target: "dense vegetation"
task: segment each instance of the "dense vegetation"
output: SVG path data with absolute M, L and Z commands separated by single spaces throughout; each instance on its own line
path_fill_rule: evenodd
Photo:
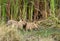
M 60 0 L 0 0 L 0 41 L 60 41 Z M 25 30 L 25 28 L 23 29 L 17 27 L 19 26 L 15 26 L 19 24 L 18 23 L 20 24 L 19 27 L 23 27 L 22 23 L 23 25 L 26 21 L 26 26 L 27 24 L 26 28 L 31 29 L 29 30 Z M 28 24 L 30 23 L 36 23 L 40 26 L 37 26 L 39 28 L 37 30 L 30 30 L 32 29 L 35 27 L 36 27 L 35 24 L 31 25 L 33 24 Z M 12 24 L 6 24 L 9 20 L 13 20 Z M 21 24 L 20 20 L 23 20 Z M 15 22 L 17 23 L 14 23 Z
M 59 3 L 60 5 L 59 0 L 58 1 L 54 0 L 28 0 L 30 1 L 26 0 L 0 0 L 0 18 L 1 16 L 0 20 L 5 20 L 5 21 L 10 19 L 17 20 L 23 19 L 26 20 L 30 21 L 39 20 L 45 19 L 49 17 L 50 16 L 54 16 L 55 17 L 57 13 L 57 9 L 58 10 L 60 6 L 59 7 Z

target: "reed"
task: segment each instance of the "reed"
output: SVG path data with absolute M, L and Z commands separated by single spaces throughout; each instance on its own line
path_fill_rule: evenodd
M 28 0 L 10 0 L 10 9 L 8 10 L 7 11 L 9 11 L 8 15 L 10 19 L 17 20 L 19 19 L 20 20 L 21 19 L 27 20 L 27 17 L 29 21 L 33 21 L 33 16 L 34 18 L 37 17 L 38 14 L 39 14 L 40 7 L 39 7 L 40 3 L 38 3 L 38 2 L 42 1 L 45 2 L 45 5 L 44 6 L 45 6 L 45 11 L 47 11 L 47 6 L 46 5 L 47 5 L 47 2 L 48 0 L 38 0 L 37 3 L 35 4 L 35 1 L 33 0 L 28 1 Z M 7 16 L 7 12 L 6 12 L 6 5 L 7 5 L 7 2 L 8 0 L 0 0 L 0 16 L 2 20 L 5 20 Z M 56 15 L 55 15 L 55 10 L 56 10 L 55 4 L 56 4 L 54 0 L 50 0 L 51 17 L 55 17 Z M 34 11 L 35 11 L 34 7 L 35 8 L 34 5 L 36 5 L 37 8 L 36 9 L 38 9 L 36 10 L 36 13 Z M 46 14 L 46 17 L 47 17 L 48 13 Z M 36 4 L 38 4 L 36 5 Z M 42 5 L 43 5 L 43 4 Z M 38 6 L 37 5 L 38 5 Z M 34 15 L 33 15 L 34 14 Z
M 18 0 L 14 0 L 14 19 L 16 20 L 18 17 L 17 18 L 18 14 Z
M 5 0 L 1 0 L 1 11 L 2 15 L 1 13 L 2 17 L 1 17 L 3 21 L 6 21 L 6 1 L 8 0 L 3 1 Z
M 56 20 L 56 22 L 58 22 L 58 18 L 56 16 L 55 9 L 56 11 L 55 4 L 55 0 L 50 0 L 50 4 L 51 12 L 51 18 L 52 20 Z
M 23 15 L 22 13 L 23 20 L 26 20 L 27 10 L 27 6 L 28 2 L 29 1 L 25 0 L 23 2 Z
M 48 1 L 44 0 L 45 4 L 45 13 L 46 11 L 47 13 L 47 2 Z M 46 13 L 45 15 L 46 20 L 48 18 L 48 14 Z
M 51 16 L 55 17 L 55 4 L 54 0 L 51 0 L 50 3 L 51 12 Z
M 28 6 L 28 10 L 29 20 L 32 21 L 33 20 L 32 17 L 33 19 L 33 14 L 34 10 L 33 12 L 34 7 L 33 2 L 34 4 L 34 0 L 30 0 L 32 1 L 28 1 L 30 2 Z
M 0 6 L 0 21 L 1 19 L 1 4 Z
M 10 0 L 11 7 L 10 8 L 11 12 L 10 10 L 11 16 L 10 15 L 12 21 L 13 18 L 14 20 L 14 0 Z

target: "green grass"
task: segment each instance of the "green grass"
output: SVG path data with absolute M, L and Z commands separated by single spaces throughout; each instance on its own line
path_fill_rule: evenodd
M 50 38 L 50 36 L 53 36 L 54 35 L 57 36 L 55 38 L 57 37 L 57 40 L 60 39 L 60 38 L 58 38 L 58 37 L 60 37 L 60 21 L 57 16 L 57 17 L 55 12 L 58 12 L 54 10 L 57 10 L 56 7 L 55 7 L 58 3 L 55 3 L 55 0 L 50 0 L 50 9 L 51 9 L 51 16 L 48 19 L 50 19 L 46 21 L 44 20 L 43 22 L 40 23 L 40 27 L 39 30 L 36 31 L 35 30 L 32 30 L 32 31 L 23 31 L 23 30 L 20 30 L 15 27 L 6 27 L 6 24 L 4 24 L 4 21 L 6 21 L 6 3 L 7 3 L 7 0 L 0 0 L 0 41 L 38 41 L 40 39 L 43 40 L 44 38 L 46 38 L 46 41 L 48 39 L 48 41 L 49 41 Z M 32 16 L 33 16 L 33 12 L 34 12 L 34 0 L 31 0 L 29 1 L 30 2 L 30 4 L 28 3 L 28 0 L 15 0 L 15 1 L 14 0 L 10 0 L 10 4 L 12 4 L 10 5 L 10 15 L 12 15 L 10 16 L 11 19 L 16 20 L 19 19 L 20 20 L 20 19 L 23 19 L 26 20 L 27 19 L 27 14 L 28 14 L 28 19 L 30 21 L 34 20 L 32 19 L 33 18 Z M 48 5 L 46 3 L 47 0 L 44 0 L 45 1 L 45 10 L 47 10 L 46 5 Z M 52 20 L 51 22 L 50 20 Z M 43 39 L 42 37 L 44 37 Z M 39 38 L 39 37 L 41 37 Z M 40 0 L 39 0 L 40 1 Z M 46 38 L 47 37 L 47 38 Z M 41 38 L 42 38 L 42 39 Z M 48 39 L 49 38 L 49 39 Z M 45 40 L 44 41 L 45 41 Z
M 16 21 L 18 14 L 18 8 L 19 10 L 18 5 L 18 0 L 14 0 L 17 2 L 14 2 L 14 18 Z
M 27 7 L 28 1 L 26 0 L 24 1 L 23 2 L 23 14 L 22 15 L 24 20 L 26 20 L 27 16 L 26 18 L 27 12 Z
M 1 0 L 1 11 L 2 15 L 1 13 L 2 17 L 2 20 L 5 21 L 6 21 L 6 0 L 4 1 L 5 0 Z
M 20 19 L 18 20 L 22 19 L 26 20 L 27 18 L 27 13 L 28 15 L 28 20 L 32 21 L 33 20 L 33 16 L 32 18 L 34 10 L 34 4 L 35 6 L 34 1 L 35 0 L 29 0 L 31 1 L 25 0 L 15 0 L 17 2 L 13 2 L 15 1 L 13 0 L 10 0 L 10 16 L 11 14 L 10 18 L 16 20 Z M 50 5 L 51 13 L 51 17 L 57 18 L 56 17 L 55 13 L 56 14 L 55 12 L 57 11 L 55 11 L 57 7 L 55 7 L 59 5 L 59 3 L 58 1 L 60 0 L 57 1 L 56 3 L 54 0 L 50 0 Z M 3 11 L 0 11 L 2 15 L 2 18 L 1 16 L 2 20 L 6 20 L 6 6 L 7 0 L 0 0 L 0 6 L 2 7 L 1 10 Z M 47 10 L 47 5 L 46 7 L 47 3 L 46 4 L 47 0 L 43 0 L 44 3 L 45 1 L 45 5 L 43 6 L 45 6 L 45 10 Z M 37 0 L 40 2 L 42 0 Z M 29 3 L 30 1 L 30 5 Z M 58 2 L 58 3 L 57 3 L 57 2 Z

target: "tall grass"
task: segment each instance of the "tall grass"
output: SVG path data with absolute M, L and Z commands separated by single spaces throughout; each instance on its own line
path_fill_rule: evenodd
M 33 11 L 34 7 L 33 2 L 34 4 L 34 0 L 30 0 L 32 1 L 29 1 L 29 6 L 28 4 L 29 9 L 28 12 L 29 16 L 29 20 L 32 21 L 33 19 L 32 20 L 33 15 Z
M 32 21 L 34 16 L 36 17 L 37 15 L 36 15 L 37 13 L 35 13 L 35 15 L 33 15 L 35 10 L 34 9 L 35 8 L 34 5 L 36 5 L 38 8 L 36 8 L 37 9 L 36 12 L 40 12 L 38 10 L 40 10 L 40 8 L 42 8 L 42 7 L 39 7 L 40 3 L 39 4 L 37 2 L 38 6 L 35 4 L 35 1 L 33 0 L 28 1 L 28 0 L 10 0 L 10 11 L 8 16 L 10 17 L 10 19 L 13 19 L 16 20 L 19 19 L 20 20 L 21 19 L 27 20 L 28 17 L 28 20 Z M 1 14 L 0 15 L 2 14 L 2 17 L 1 18 L 2 18 L 2 20 L 5 20 L 7 15 L 6 15 L 6 5 L 8 0 L 0 0 L 1 5 L 0 5 L 0 12 Z M 50 0 L 51 17 L 55 17 L 55 1 L 54 0 Z M 42 4 L 43 5 L 43 4 L 46 4 L 44 6 L 45 7 L 45 12 L 44 13 L 47 12 L 47 6 L 46 6 L 47 5 L 47 0 L 38 0 L 38 2 L 43 1 L 43 4 Z M 46 18 L 48 13 L 46 14 Z M 9 10 L 7 10 L 8 12 Z M 39 15 L 40 13 L 38 13 Z M 36 15 L 36 16 L 35 15 Z
M 51 13 L 54 18 L 55 16 L 55 4 L 54 0 L 52 0 L 50 1 Z
M 5 21 L 6 21 L 6 1 L 8 0 L 3 1 L 5 0 L 1 0 L 1 11 L 2 15 L 1 13 L 2 17 L 2 20 Z
M 45 4 L 45 12 L 47 12 L 47 4 L 47 0 L 44 0 Z M 47 14 L 45 15 L 47 20 L 48 16 L 47 15 L 49 14 L 45 13 Z
M 1 41 L 10 41 L 11 40 L 11 41 L 28 41 L 29 40 L 29 41 L 37 41 L 40 40 L 39 36 L 41 35 L 41 36 L 43 36 L 43 37 L 47 37 L 53 34 L 56 34 L 56 33 L 60 34 L 59 30 L 60 31 L 60 29 L 57 30 L 56 28 L 58 25 L 57 23 L 56 24 L 54 19 L 58 20 L 56 18 L 56 16 L 55 16 L 55 0 L 50 0 L 51 17 L 52 17 L 53 21 L 50 19 L 49 21 L 46 21 L 44 20 L 43 24 L 41 21 L 40 26 L 42 27 L 38 30 L 37 31 L 31 31 L 31 32 L 26 31 L 25 33 L 24 31 L 21 31 L 17 27 L 6 27 L 4 26 L 5 24 L 2 25 L 2 26 L 0 26 L 0 39 Z M 9 14 L 10 14 L 10 19 L 17 20 L 19 17 L 20 19 L 27 20 L 27 16 L 29 21 L 32 21 L 33 20 L 33 17 L 34 15 L 33 14 L 34 14 L 34 5 L 36 5 L 36 4 L 34 4 L 34 0 L 31 0 L 29 1 L 29 0 L 10 0 L 10 11 Z M 1 15 L 0 18 L 2 18 L 3 21 L 5 21 L 6 20 L 6 3 L 7 3 L 7 0 L 0 0 L 1 5 L 0 5 L 0 10 L 2 10 L 0 11 L 0 15 Z M 44 5 L 45 6 L 45 12 L 47 10 L 47 6 L 46 5 L 48 4 L 46 2 L 47 0 L 43 0 L 45 2 L 45 5 Z M 36 10 L 38 12 L 39 9 L 37 8 L 38 10 Z M 39 2 L 42 0 L 39 0 Z M 47 14 L 46 17 L 47 17 Z M 27 15 L 27 14 L 29 14 Z M 60 28 L 60 26 L 59 27 Z M 44 41 L 46 41 L 44 40 Z M 29 3 L 30 2 L 30 3 Z M 8 11 L 8 10 L 7 10 Z M 36 13 L 37 14 L 37 13 Z M 2 16 L 2 17 L 1 17 Z M 60 24 L 59 25 L 60 25 Z M 32 25 L 33 26 L 33 25 Z M 56 26 L 57 25 L 57 26 Z M 36 37 L 37 36 L 37 37 Z M 43 39 L 43 38 L 42 38 Z M 50 38 L 49 39 L 50 39 Z M 4 40 L 5 39 L 5 40 Z M 37 40 L 36 40 L 37 39 Z M 47 39 L 46 39 L 47 40 Z M 48 41 L 49 41 L 49 40 Z
M 18 0 L 14 0 L 14 19 L 16 20 L 18 16 Z
M 0 21 L 1 19 L 1 0 L 0 1 Z
M 14 19 L 14 14 L 15 16 L 14 12 L 15 14 L 14 10 L 15 12 L 14 7 L 14 0 L 10 0 L 11 8 L 10 6 L 11 12 L 10 10 L 11 14 L 11 17 L 10 15 L 11 19 Z
M 22 8 L 23 10 L 23 2 L 22 1 L 24 0 L 18 0 L 18 6 L 19 4 L 18 11 L 18 16 L 19 14 L 18 18 L 19 20 L 22 19 L 22 15 L 23 11 Z
M 24 0 L 26 1 L 23 0 L 23 15 L 23 19 L 26 20 L 27 10 L 27 8 L 28 0 Z
M 0 21 L 1 19 L 1 4 L 0 6 Z
M 55 19 L 57 23 L 58 22 L 58 18 L 56 17 L 55 10 L 56 10 L 55 5 L 55 1 L 54 0 L 50 0 L 50 4 L 51 12 L 51 16 L 54 21 Z

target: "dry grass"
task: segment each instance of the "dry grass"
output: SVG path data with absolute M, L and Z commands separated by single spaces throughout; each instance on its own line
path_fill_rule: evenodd
M 59 25 L 55 23 L 55 21 L 52 21 L 52 20 L 46 20 L 46 21 L 42 21 L 42 22 L 40 22 L 40 29 L 35 31 L 35 30 L 32 30 L 32 31 L 24 31 L 24 30 L 19 29 L 18 28 L 14 26 L 14 27 L 12 26 L 12 27 L 7 27 L 6 24 L 3 23 L 2 24 L 0 24 L 0 41 L 59 41 L 60 39 L 59 37 L 60 37 L 60 32 L 59 31 L 60 31 L 60 29 L 55 29 L 55 28 L 60 28 L 60 26 L 59 26 L 60 24 Z M 34 23 L 33 24 L 30 23 L 30 25 L 32 28 L 35 28 L 31 26 L 34 25 L 35 26 Z M 59 36 L 58 33 L 59 33 Z M 30 26 L 28 25 L 28 26 Z M 30 28 L 28 27 L 30 29 Z M 56 35 L 55 34 L 56 34 Z M 55 36 L 54 35 L 55 35 Z M 47 37 L 46 36 L 47 36 Z M 52 37 L 51 37 L 52 36 Z M 55 37 L 56 36 L 56 37 Z
M 15 27 L 7 27 L 3 25 L 4 26 L 0 26 L 0 41 L 17 41 L 21 39 L 21 37 L 18 31 Z
M 51 41 L 53 41 L 53 38 L 52 40 L 49 38 L 50 39 L 46 38 L 41 38 L 40 36 L 36 36 L 33 32 L 34 31 L 30 32 L 26 31 L 26 32 L 18 30 L 16 27 L 6 27 L 6 25 L 0 25 L 0 41 L 41 41 L 39 40 L 43 41 L 47 40 L 47 39 Z

